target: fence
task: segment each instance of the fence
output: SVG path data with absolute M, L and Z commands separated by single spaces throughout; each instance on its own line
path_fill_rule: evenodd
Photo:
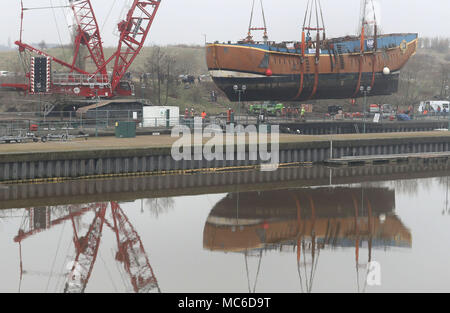
M 116 122 L 125 121 L 135 121 L 138 128 L 167 129 L 179 124 L 193 127 L 194 120 L 191 116 L 185 117 L 184 115 L 168 119 L 161 117 L 144 118 L 141 110 L 109 110 L 93 109 L 84 114 L 77 115 L 75 111 L 55 111 L 50 114 L 46 115 L 41 112 L 6 112 L 0 113 L 0 136 L 15 135 L 31 130 L 33 125 L 37 125 L 38 131 L 53 131 L 53 132 L 73 130 L 112 130 L 116 127 Z M 263 122 L 273 124 L 277 124 L 294 123 L 303 121 L 300 116 L 292 114 L 288 114 L 281 116 L 265 116 L 263 120 L 256 114 L 245 113 L 245 114 L 229 116 L 225 113 L 208 116 L 204 121 L 204 125 L 215 124 L 222 127 L 231 121 L 236 124 L 253 125 Z M 355 114 L 349 113 L 342 115 L 331 116 L 325 113 L 318 113 L 306 113 L 306 121 L 310 122 L 314 121 L 318 122 L 322 121 L 341 120 L 354 120 L 361 121 L 365 118 L 360 114 Z M 413 120 L 424 121 L 443 121 L 450 120 L 448 113 L 428 113 L 427 115 L 417 114 L 411 117 Z M 373 113 L 366 113 L 365 121 L 372 122 L 374 114 Z M 390 119 L 386 116 L 382 120 L 387 121 Z

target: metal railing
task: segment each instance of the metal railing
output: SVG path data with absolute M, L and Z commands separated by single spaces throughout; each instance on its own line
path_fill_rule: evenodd
M 176 125 L 185 125 L 192 128 L 194 125 L 194 119 L 190 114 L 187 118 L 183 115 L 166 119 L 166 117 L 152 117 L 144 118 L 142 110 L 109 110 L 93 109 L 84 114 L 79 115 L 74 111 L 54 111 L 50 114 L 46 115 L 41 112 L 6 112 L 0 113 L 0 136 L 7 136 L 30 131 L 33 128 L 37 127 L 39 131 L 69 131 L 100 130 L 106 130 L 113 131 L 117 122 L 126 121 L 135 121 L 137 128 L 152 129 L 169 129 Z M 266 124 L 304 123 L 331 121 L 363 121 L 364 117 L 361 115 L 345 114 L 341 116 L 331 116 L 325 113 L 307 113 L 304 120 L 301 116 L 294 114 L 288 114 L 280 116 L 265 116 L 263 120 L 256 114 L 245 113 L 247 114 L 228 116 L 225 112 L 217 115 L 208 115 L 204 121 L 203 126 L 214 124 L 224 128 L 224 126 L 230 123 L 247 125 Z M 429 113 L 427 115 L 417 114 L 413 115 L 411 120 L 422 121 L 450 121 L 448 113 Z M 369 123 L 373 121 L 373 114 L 366 114 L 365 121 Z M 391 121 L 387 116 L 379 121 L 386 122 Z M 198 113 L 194 117 L 200 117 Z M 394 121 L 398 121 L 395 117 Z

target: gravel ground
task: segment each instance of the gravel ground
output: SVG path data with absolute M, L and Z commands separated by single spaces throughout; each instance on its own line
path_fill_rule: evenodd
M 27 152 L 33 153 L 46 152 L 69 151 L 92 150 L 113 148 L 130 148 L 163 147 L 170 147 L 178 138 L 173 138 L 168 135 L 162 135 L 158 136 L 139 136 L 135 138 L 120 139 L 113 137 L 90 137 L 88 140 L 80 139 L 64 142 L 58 141 L 52 141 L 44 143 L 40 142 L 36 143 L 6 144 L 0 144 L 0 154 L 6 153 Z M 342 141 L 368 139 L 412 138 L 446 136 L 450 136 L 450 132 L 446 131 L 436 131 L 432 132 L 393 133 L 356 134 L 338 135 L 324 135 L 312 136 L 298 135 L 280 134 L 280 143 L 304 142 L 325 141 Z M 205 138 L 203 142 L 208 142 L 210 138 Z

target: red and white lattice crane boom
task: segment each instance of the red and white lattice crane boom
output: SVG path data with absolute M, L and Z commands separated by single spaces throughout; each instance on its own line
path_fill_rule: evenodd
M 141 241 L 140 237 L 118 204 L 114 202 L 111 202 L 111 207 L 113 218 L 113 225 L 116 236 L 118 247 L 118 251 L 115 258 L 122 263 L 131 281 L 133 288 L 136 293 L 148 293 L 152 291 L 160 292 L 159 285 Z
M 74 241 L 76 253 L 74 261 L 71 265 L 71 269 L 63 291 L 66 293 L 83 293 L 91 275 L 96 259 L 101 239 L 107 205 L 103 204 L 101 208 L 98 209 L 86 235 L 79 237 L 76 228 L 74 219 L 72 217 L 72 221 L 74 232 Z
M 125 79 L 126 74 L 133 62 L 140 52 L 145 42 L 159 7 L 161 0 L 134 0 L 125 18 L 118 24 L 119 40 L 117 48 L 107 61 L 105 58 L 99 26 L 90 0 L 67 0 L 75 18 L 76 28 L 74 43 L 74 55 L 71 63 L 59 59 L 22 41 L 24 12 L 31 9 L 23 7 L 23 1 L 21 1 L 21 21 L 20 40 L 15 42 L 21 53 L 27 51 L 45 58 L 39 68 L 31 69 L 27 76 L 29 80 L 29 84 L 2 84 L 2 87 L 7 87 L 25 91 L 31 94 L 62 94 L 92 98 L 96 97 L 103 98 L 111 98 L 117 96 L 130 96 L 134 93 L 131 83 Z M 89 53 L 88 58 L 94 63 L 94 72 L 89 72 L 76 66 L 76 61 L 79 56 L 82 46 L 86 47 Z M 61 65 L 69 70 L 68 74 L 53 75 L 49 65 L 50 61 Z M 112 73 L 108 75 L 108 66 L 112 66 Z M 33 60 L 31 63 L 36 64 Z

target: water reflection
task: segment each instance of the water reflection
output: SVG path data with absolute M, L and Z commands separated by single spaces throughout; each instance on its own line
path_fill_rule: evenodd
M 19 291 L 25 274 L 33 274 L 54 276 L 53 272 L 47 273 L 27 271 L 23 268 L 22 251 L 22 245 L 23 241 L 40 233 L 66 222 L 70 222 L 73 232 L 73 244 L 74 256 L 66 265 L 65 281 L 63 291 L 67 293 L 83 293 L 87 286 L 96 262 L 104 228 L 109 228 L 115 235 L 117 246 L 115 260 L 122 265 L 124 271 L 123 275 L 128 277 L 134 292 L 144 293 L 154 291 L 160 292 L 158 282 L 151 266 L 140 237 L 119 204 L 115 202 L 105 202 L 103 203 L 94 203 L 87 205 L 75 205 L 33 208 L 26 209 L 18 234 L 13 240 L 19 244 L 20 268 L 20 280 Z
M 248 281 L 248 292 L 256 292 L 256 284 L 260 270 L 263 253 L 271 250 L 284 251 L 291 251 L 296 254 L 298 274 L 302 291 L 311 292 L 321 250 L 327 249 L 331 250 L 339 248 L 345 249 L 352 248 L 355 252 L 355 266 L 358 279 L 358 290 L 364 291 L 366 287 L 360 288 L 360 269 L 366 267 L 372 260 L 373 249 L 387 249 L 391 247 L 399 247 L 412 248 L 412 235 L 395 214 L 395 191 L 388 188 L 353 188 L 339 187 L 337 188 L 313 188 L 293 190 L 271 191 L 262 193 L 254 192 L 229 194 L 214 206 L 208 217 L 205 225 L 203 242 L 204 248 L 213 251 L 243 253 Z M 251 285 L 249 277 L 248 260 L 251 256 L 258 258 L 255 282 Z M 361 263 L 360 247 L 368 247 L 367 263 Z
M 449 196 L 449 177 L 444 177 L 446 178 L 440 178 L 439 181 L 442 184 L 446 186 L 445 197 L 444 204 L 442 212 L 442 215 L 450 215 Z
M 93 201 L 75 194 L 61 203 L 83 201 L 92 203 L 75 205 L 39 205 L 34 208 L 0 210 L 0 246 L 2 250 L 0 257 L 0 291 L 16 291 L 20 282 L 20 291 L 97 292 L 129 291 L 134 292 L 258 292 L 409 291 L 448 290 L 450 249 L 445 249 L 445 242 L 450 239 L 448 224 L 449 209 L 448 178 L 433 177 L 408 181 L 367 182 L 350 185 L 307 187 L 255 185 L 250 189 L 237 184 L 227 189 L 215 189 L 218 193 L 211 193 L 207 189 L 202 195 L 186 196 L 167 198 L 167 194 L 149 199 L 147 194 L 126 194 L 129 202 Z M 376 260 L 382 266 L 382 286 L 367 286 L 368 265 Z
M 172 198 L 155 198 L 151 199 L 146 199 L 145 201 L 146 205 L 153 216 L 157 218 L 162 214 L 166 214 L 171 211 L 174 207 L 174 199 Z

